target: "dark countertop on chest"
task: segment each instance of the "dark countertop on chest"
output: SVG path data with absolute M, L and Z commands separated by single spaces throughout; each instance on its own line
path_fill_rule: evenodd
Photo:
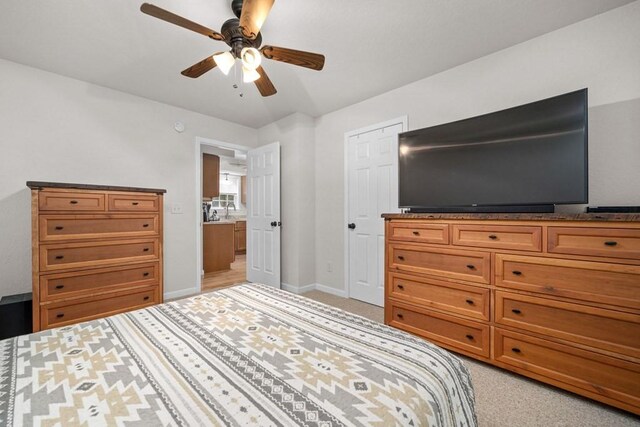
M 390 213 L 381 215 L 385 220 L 400 219 L 446 220 L 494 220 L 517 221 L 579 221 L 640 222 L 640 214 L 634 213 L 407 213 L 403 214 L 395 213 Z
M 43 182 L 37 181 L 27 181 L 26 186 L 32 189 L 53 188 L 87 190 L 110 191 L 136 192 L 162 194 L 166 193 L 166 189 L 139 188 L 135 187 L 116 186 L 104 185 L 83 184 L 69 183 Z

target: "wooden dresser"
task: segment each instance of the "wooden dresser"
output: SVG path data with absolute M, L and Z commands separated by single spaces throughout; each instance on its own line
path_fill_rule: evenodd
M 107 316 L 160 303 L 163 299 L 163 260 L 162 256 L 163 216 L 163 196 L 165 190 L 37 182 L 30 181 L 26 183 L 32 193 L 33 331 L 38 331 Z
M 386 214 L 385 323 L 423 337 L 451 350 L 629 411 L 640 414 L 640 215 L 628 214 Z

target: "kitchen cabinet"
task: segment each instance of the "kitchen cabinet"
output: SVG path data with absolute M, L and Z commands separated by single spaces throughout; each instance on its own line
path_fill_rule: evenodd
M 247 191 L 247 177 L 245 176 L 241 176 L 241 183 L 240 188 L 241 196 L 240 194 L 241 203 L 242 205 L 246 205 Z
M 220 160 L 219 156 L 207 154 L 203 154 L 203 176 L 202 197 L 206 199 L 210 199 L 214 197 L 218 197 L 220 193 L 219 187 L 220 171 Z
M 235 221 L 235 253 L 237 254 L 246 253 L 246 221 Z
M 203 225 L 203 266 L 205 274 L 212 272 L 230 270 L 231 264 L 235 259 L 235 224 L 232 222 L 210 222 Z

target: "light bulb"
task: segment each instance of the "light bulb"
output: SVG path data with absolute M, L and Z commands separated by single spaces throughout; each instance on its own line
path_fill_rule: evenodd
M 241 50 L 241 54 L 240 56 L 242 60 L 243 66 L 249 69 L 254 70 L 260 65 L 261 61 L 261 57 L 260 52 L 256 49 L 252 47 L 246 47 Z
M 216 64 L 226 76 L 235 63 L 235 59 L 233 55 L 229 52 L 226 52 L 214 55 L 213 58 Z
M 255 81 L 259 79 L 260 78 L 260 74 L 254 69 L 250 69 L 244 66 L 242 67 L 243 71 L 243 82 L 246 83 L 250 83 Z

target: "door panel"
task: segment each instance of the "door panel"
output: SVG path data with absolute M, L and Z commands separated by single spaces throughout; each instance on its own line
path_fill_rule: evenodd
M 349 293 L 350 297 L 380 306 L 384 303 L 384 222 L 380 214 L 398 212 L 397 153 L 397 136 L 404 128 L 400 123 L 349 137 L 347 144 L 347 196 L 348 222 L 355 224 L 355 229 L 348 230 L 348 267 Z

